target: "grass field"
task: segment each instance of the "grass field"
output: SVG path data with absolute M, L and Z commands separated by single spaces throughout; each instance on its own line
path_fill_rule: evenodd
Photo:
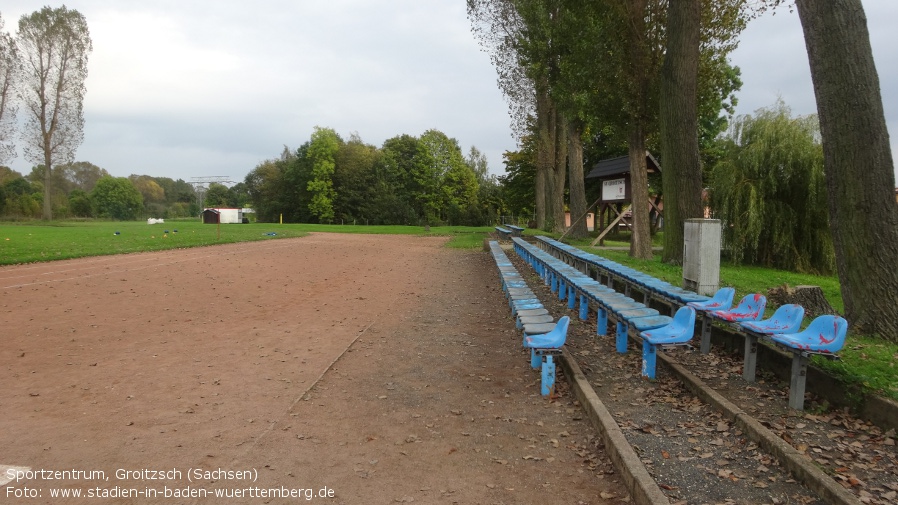
M 103 255 L 151 251 L 249 241 L 269 240 L 303 236 L 312 231 L 327 232 L 418 235 L 451 236 L 449 247 L 464 248 L 481 247 L 483 236 L 493 228 L 433 227 L 426 233 L 423 227 L 407 226 L 377 226 L 282 224 L 257 223 L 251 224 L 205 225 L 194 219 L 168 221 L 162 224 L 149 225 L 144 222 L 119 222 L 97 221 L 72 222 L 66 221 L 50 222 L 6 223 L 0 224 L 0 264 L 15 264 Z

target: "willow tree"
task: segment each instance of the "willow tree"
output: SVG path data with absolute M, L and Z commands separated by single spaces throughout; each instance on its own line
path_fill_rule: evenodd
M 817 117 L 813 115 L 793 118 L 790 109 L 780 100 L 774 107 L 759 110 L 755 116 L 748 115 L 737 117 L 728 133 L 724 157 L 713 170 L 711 188 L 712 203 L 715 213 L 723 222 L 724 241 L 733 260 L 737 263 L 745 262 L 795 271 L 826 274 L 833 271 L 835 258 L 827 211 L 823 156 Z
M 81 13 L 63 6 L 55 9 L 48 7 L 21 17 L 18 25 L 17 42 L 23 69 L 18 87 L 19 95 L 27 115 L 22 134 L 25 158 L 37 165 L 42 164 L 45 168 L 44 198 L 42 215 L 45 220 L 52 219 L 51 176 L 57 164 L 73 162 L 76 150 L 83 141 L 83 101 L 88 60 L 92 45 L 86 20 Z
M 831 0 L 825 2 L 798 0 L 796 5 L 804 33 L 821 126 L 830 218 L 835 245 L 836 259 L 846 317 L 857 331 L 876 334 L 898 343 L 898 306 L 895 302 L 898 284 L 898 208 L 894 201 L 894 165 L 884 113 L 878 76 L 873 57 L 864 10 L 860 0 Z

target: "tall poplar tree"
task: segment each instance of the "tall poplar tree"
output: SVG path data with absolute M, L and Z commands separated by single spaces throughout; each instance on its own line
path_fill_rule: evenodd
M 898 343 L 898 306 L 895 302 L 898 285 L 898 210 L 894 200 L 894 165 L 884 113 L 878 76 L 873 57 L 866 17 L 860 0 L 797 0 L 796 5 L 803 28 L 817 104 L 822 137 L 829 210 L 838 272 L 845 308 L 845 315 L 855 330 L 874 334 Z
M 667 48 L 661 71 L 661 92 L 659 121 L 661 150 L 664 162 L 662 184 L 665 201 L 665 227 L 662 260 L 669 263 L 682 264 L 683 258 L 684 231 L 683 224 L 687 218 L 702 218 L 702 171 L 699 153 L 698 130 L 698 82 L 702 1 L 698 0 L 670 0 L 667 24 Z
M 513 136 L 523 145 L 525 137 L 531 134 L 534 127 L 541 132 L 542 147 L 533 154 L 537 172 L 534 182 L 534 211 L 537 228 L 544 229 L 547 223 L 548 208 L 551 204 L 547 195 L 550 191 L 547 187 L 548 147 L 555 143 L 546 139 L 550 122 L 546 114 L 548 95 L 547 83 L 535 83 L 523 60 L 521 42 L 524 38 L 525 23 L 515 4 L 515 0 L 466 0 L 468 17 L 472 24 L 472 30 L 484 51 L 488 53 L 498 75 L 497 83 L 509 106 Z M 534 122 L 532 118 L 541 118 Z
M 73 162 L 76 150 L 83 141 L 83 102 L 88 59 L 92 46 L 86 19 L 79 11 L 63 7 L 55 8 L 46 7 L 29 15 L 23 15 L 18 24 L 17 43 L 23 67 L 21 78 L 17 88 L 27 116 L 22 133 L 25 158 L 35 164 L 42 164 L 45 168 L 44 200 L 42 217 L 46 220 L 52 219 L 51 177 L 53 169 L 59 164 Z

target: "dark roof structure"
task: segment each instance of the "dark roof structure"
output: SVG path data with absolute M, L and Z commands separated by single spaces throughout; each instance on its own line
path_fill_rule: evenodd
M 586 179 L 599 178 L 605 178 L 619 175 L 628 174 L 630 170 L 629 160 L 628 156 L 619 157 L 603 160 L 597 163 L 592 169 L 586 177 Z M 647 169 L 648 173 L 661 172 L 660 166 L 655 158 L 647 150 L 646 157 Z

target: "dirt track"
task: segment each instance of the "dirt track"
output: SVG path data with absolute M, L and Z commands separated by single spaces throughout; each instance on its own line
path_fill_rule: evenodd
M 331 489 L 334 497 L 326 503 L 605 503 L 627 497 L 590 428 L 567 394 L 552 402 L 538 396 L 538 374 L 527 366 L 488 255 L 444 249 L 440 238 L 316 234 L 303 238 L 0 268 L 0 364 L 4 378 L 0 392 L 0 464 L 50 470 L 103 471 L 106 479 L 27 480 L 2 485 L 1 503 L 98 503 L 94 500 L 51 499 L 51 489 L 138 490 L 138 497 L 104 499 L 99 503 L 220 503 L 222 499 L 201 496 L 216 489 L 278 488 Z M 179 470 L 173 480 L 118 479 L 117 470 Z M 262 498 L 250 491 L 234 503 L 288 503 L 305 499 Z M 14 498 L 6 487 L 40 489 L 40 499 Z M 224 478 L 235 474 L 202 474 L 220 469 L 230 472 L 249 470 L 256 482 Z M 190 489 L 200 495 L 185 499 L 163 498 L 165 485 L 170 491 Z M 190 482 L 191 469 L 200 469 L 199 482 Z M 147 487 L 161 493 L 147 499 Z

